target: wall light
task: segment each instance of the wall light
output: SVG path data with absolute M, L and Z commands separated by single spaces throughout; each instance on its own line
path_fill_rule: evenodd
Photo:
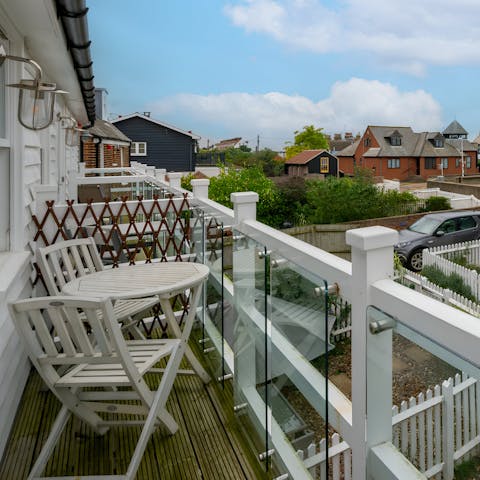
M 41 67 L 33 60 L 21 57 L 6 54 L 3 46 L 0 46 L 0 67 L 6 59 L 29 64 L 35 71 L 35 77 L 33 80 L 29 79 L 21 79 L 19 83 L 6 85 L 19 89 L 18 119 L 21 125 L 32 130 L 40 130 L 49 126 L 53 120 L 54 103 L 56 94 L 68 92 L 56 89 L 56 83 L 41 82 L 42 72 Z
M 78 146 L 80 143 L 80 137 L 87 131 L 77 126 L 77 121 L 73 117 L 69 116 L 62 116 L 59 112 L 57 115 L 58 120 L 61 122 L 61 126 L 65 131 L 65 141 L 66 145 L 71 146 Z

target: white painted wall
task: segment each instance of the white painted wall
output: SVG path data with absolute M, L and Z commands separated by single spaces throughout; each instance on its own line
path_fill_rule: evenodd
M 66 147 L 64 131 L 56 119 L 49 128 L 36 132 L 22 128 L 17 119 L 18 93 L 15 89 L 5 88 L 5 109 L 6 131 L 4 135 L 0 133 L 0 338 L 0 456 L 1 459 L 30 368 L 29 363 L 20 343 L 7 309 L 8 302 L 30 296 L 32 291 L 32 254 L 35 248 L 33 243 L 34 227 L 31 218 L 35 208 L 35 190 L 40 185 L 54 185 L 55 200 L 70 198 L 74 192 L 67 192 L 63 178 L 71 171 L 77 170 L 79 156 L 78 147 Z M 24 18 L 16 19 L 12 8 L 7 8 L 4 1 L 0 0 L 0 30 L 8 38 L 7 45 L 9 54 L 33 58 L 22 40 L 29 34 L 20 29 Z M 16 83 L 22 78 L 29 78 L 29 73 L 22 64 L 6 61 L 4 65 L 7 83 Z M 69 115 L 66 105 L 67 98 L 58 97 L 55 112 Z M 44 76 L 48 80 L 48 71 L 44 70 Z M 50 17 L 52 22 L 57 22 L 56 17 Z M 45 3 L 44 9 L 51 8 Z

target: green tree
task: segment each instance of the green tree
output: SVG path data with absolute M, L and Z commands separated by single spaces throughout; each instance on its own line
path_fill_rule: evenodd
M 329 149 L 328 141 L 326 137 L 322 132 L 323 128 L 315 128 L 313 125 L 304 126 L 302 131 L 294 131 L 294 144 L 288 145 L 291 142 L 287 142 L 285 149 L 287 159 L 292 157 L 305 150 L 320 149 Z
M 248 168 L 238 169 L 231 168 L 227 170 L 223 169 L 219 176 L 211 178 L 209 190 L 209 198 L 228 207 L 232 208 L 232 204 L 230 200 L 230 194 L 234 192 L 255 191 L 259 196 L 259 201 L 257 205 L 257 218 L 258 220 L 274 227 L 279 226 L 283 220 L 281 201 L 277 186 L 270 179 L 269 180 L 258 166 L 253 166 Z

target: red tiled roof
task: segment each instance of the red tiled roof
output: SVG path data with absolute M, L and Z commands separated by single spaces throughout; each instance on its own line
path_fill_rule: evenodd
M 313 159 L 322 153 L 327 152 L 328 154 L 328 151 L 324 149 L 320 149 L 318 150 L 306 150 L 285 161 L 285 164 L 289 164 L 302 165 L 306 164 Z

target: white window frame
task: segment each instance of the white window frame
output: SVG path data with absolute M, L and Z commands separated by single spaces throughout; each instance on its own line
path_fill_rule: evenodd
M 147 142 L 132 142 L 130 148 L 130 155 L 133 156 L 146 156 L 147 154 Z M 140 151 L 140 146 L 143 145 L 143 152 Z
M 396 169 L 400 168 L 400 159 L 398 158 L 392 158 L 387 160 L 387 168 L 392 169 Z
M 448 160 L 450 160 L 446 157 L 442 157 L 440 160 L 441 164 L 443 169 L 447 169 L 448 167 L 448 162 L 449 164 Z
M 320 173 L 329 173 L 329 158 L 327 157 L 320 157 Z

